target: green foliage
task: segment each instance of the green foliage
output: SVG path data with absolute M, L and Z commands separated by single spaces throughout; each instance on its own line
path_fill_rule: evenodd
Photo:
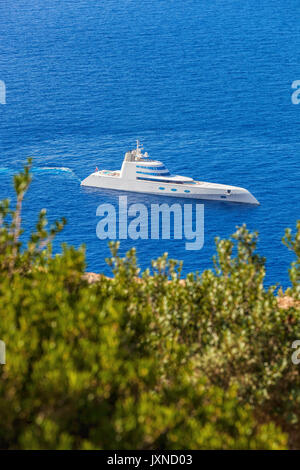
M 37 267 L 38 264 L 43 265 L 51 251 L 51 242 L 55 237 L 64 227 L 66 220 L 56 221 L 53 227 L 50 227 L 49 231 L 46 230 L 47 223 L 46 210 L 44 209 L 40 212 L 36 226 L 36 232 L 32 233 L 29 239 L 26 250 L 21 251 L 21 246 L 20 237 L 22 233 L 21 224 L 22 204 L 32 178 L 30 174 L 31 162 L 29 158 L 23 172 L 14 176 L 14 186 L 16 194 L 16 206 L 14 210 L 10 208 L 10 200 L 4 200 L 0 202 L 0 275 L 8 276 L 10 277 L 17 272 L 24 274 L 31 270 L 33 266 Z
M 297 299 L 300 299 L 300 220 L 298 220 L 297 225 L 297 232 L 293 238 L 291 229 L 286 229 L 285 236 L 283 242 L 289 249 L 295 253 L 296 257 L 296 261 L 293 262 L 289 271 L 292 284 L 292 288 L 288 291 L 293 294 Z
M 143 282 L 132 281 L 132 276 L 137 274 L 134 254 L 128 254 L 130 260 L 115 260 L 115 278 L 111 285 L 113 295 L 118 298 L 118 292 L 127 296 L 128 319 L 126 328 L 135 331 L 135 323 L 142 320 L 143 330 L 139 340 L 135 335 L 135 345 L 143 350 L 147 348 L 160 361 L 161 375 L 167 375 L 174 365 L 174 370 L 188 362 L 193 364 L 193 377 L 206 377 L 210 384 L 226 390 L 232 386 L 236 387 L 240 404 L 250 404 L 261 422 L 273 420 L 289 433 L 291 445 L 300 447 L 300 383 L 299 368 L 291 362 L 293 341 L 300 338 L 300 308 L 295 295 L 294 306 L 287 309 L 280 309 L 273 288 L 265 290 L 263 283 L 265 274 L 264 259 L 255 253 L 257 234 L 251 234 L 244 226 L 239 228 L 230 240 L 217 240 L 217 255 L 214 260 L 215 270 L 207 270 L 200 276 L 188 275 L 185 281 L 180 280 L 180 267 L 177 271 L 174 262 L 169 262 L 165 256 L 154 263 L 155 271 L 151 276 L 147 272 L 143 274 Z M 298 286 L 295 281 L 295 293 Z
M 23 172 L 15 177 L 16 207 L 13 211 L 6 200 L 0 206 L 0 338 L 5 341 L 7 348 L 6 365 L 0 367 L 0 448 L 23 449 L 213 449 L 277 449 L 287 447 L 287 432 L 291 447 L 300 447 L 300 397 L 299 368 L 291 362 L 291 343 L 300 337 L 300 310 L 296 302 L 299 292 L 299 256 L 300 222 L 295 238 L 287 231 L 286 242 L 295 253 L 297 260 L 291 268 L 291 295 L 295 296 L 295 305 L 287 310 L 279 309 L 274 288 L 265 290 L 263 283 L 265 274 L 264 259 L 256 254 L 257 234 L 250 233 L 245 226 L 239 228 L 230 240 L 217 240 L 217 252 L 213 269 L 181 279 L 181 263 L 168 259 L 166 254 L 152 263 L 152 270 L 140 274 L 134 250 L 130 250 L 123 259 L 118 256 L 118 243 L 111 243 L 112 256 L 108 261 L 114 272 L 114 279 L 102 278 L 91 286 L 84 280 L 85 252 L 63 244 L 61 255 L 52 255 L 51 243 L 66 221 L 58 222 L 48 230 L 45 212 L 40 213 L 36 229 L 25 247 L 20 243 L 22 202 L 30 181 L 30 161 Z

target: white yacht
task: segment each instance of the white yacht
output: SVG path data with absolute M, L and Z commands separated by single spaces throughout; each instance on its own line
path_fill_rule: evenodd
M 125 191 L 137 192 L 150 194 L 211 200 L 226 201 L 259 205 L 259 201 L 246 189 L 239 187 L 194 180 L 193 178 L 171 174 L 162 162 L 150 159 L 147 152 L 143 153 L 138 140 L 136 149 L 126 152 L 121 171 L 97 170 L 81 182 L 81 186 L 85 186 Z

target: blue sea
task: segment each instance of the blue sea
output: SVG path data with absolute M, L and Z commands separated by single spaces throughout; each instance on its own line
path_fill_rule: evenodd
M 134 146 L 138 137 L 151 157 L 162 160 L 172 172 L 202 180 L 240 186 L 249 189 L 261 203 L 259 207 L 236 204 L 205 202 L 205 240 L 203 249 L 197 252 L 185 250 L 185 240 L 122 240 L 120 254 L 136 245 L 140 267 L 146 269 L 152 259 L 167 251 L 170 257 L 184 261 L 184 273 L 211 267 L 215 236 L 227 237 L 245 222 L 250 229 L 259 231 L 258 251 L 267 258 L 266 285 L 278 283 L 285 287 L 289 285 L 288 268 L 294 256 L 280 243 L 286 227 L 294 228 L 299 215 L 300 139 L 300 107 L 291 103 L 292 81 L 300 79 L 299 1 L 267 0 L 168 0 L 102 0 L 0 0 L 0 79 L 6 83 L 6 104 L 0 104 L 0 198 L 13 197 L 12 175 L 22 167 L 28 156 L 34 157 L 33 181 L 25 202 L 23 221 L 28 233 L 33 226 L 39 209 L 47 208 L 50 222 L 65 215 L 69 223 L 54 245 L 57 252 L 62 241 L 78 246 L 85 243 L 87 252 L 87 270 L 111 274 L 104 260 L 109 254 L 107 243 L 96 237 L 96 208 L 103 203 L 117 204 L 119 194 L 112 191 L 90 190 L 79 187 L 81 181 L 96 168 L 119 169 L 126 151 Z M 148 205 L 158 201 L 157 197 L 128 193 L 128 202 L 142 202 Z M 183 202 L 172 197 L 172 202 Z

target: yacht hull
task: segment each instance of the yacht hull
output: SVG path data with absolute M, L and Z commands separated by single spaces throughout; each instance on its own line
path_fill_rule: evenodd
M 163 182 L 149 181 L 143 181 L 133 180 L 129 181 L 118 176 L 103 176 L 96 173 L 95 172 L 81 182 L 81 186 L 93 187 L 121 191 L 125 191 L 166 196 L 171 197 L 182 197 L 190 199 L 198 199 L 219 201 L 241 203 L 259 205 L 257 199 L 246 189 L 240 187 L 204 182 L 196 182 L 193 184 L 176 184 Z

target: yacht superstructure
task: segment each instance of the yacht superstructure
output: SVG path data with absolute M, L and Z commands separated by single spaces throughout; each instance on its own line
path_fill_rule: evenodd
M 246 189 L 239 187 L 193 180 L 193 178 L 171 174 L 161 161 L 150 159 L 147 152 L 143 153 L 138 140 L 136 149 L 126 152 L 124 160 L 120 171 L 97 170 L 81 182 L 81 186 L 86 186 L 110 189 L 122 191 L 128 191 L 160 195 L 211 200 L 226 201 L 253 204 L 259 204 L 256 198 Z

